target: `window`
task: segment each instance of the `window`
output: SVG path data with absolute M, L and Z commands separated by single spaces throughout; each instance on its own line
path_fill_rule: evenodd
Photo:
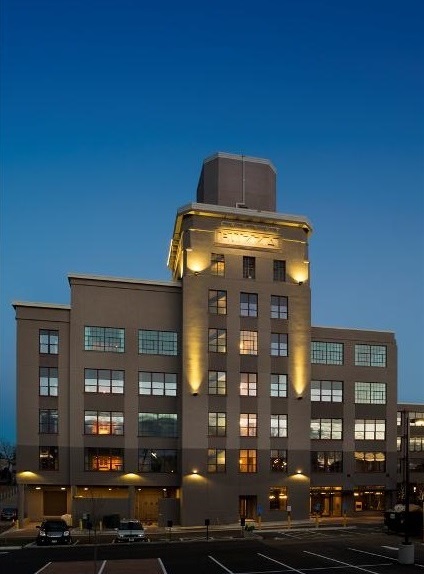
M 257 317 L 258 307 L 258 295 L 253 293 L 240 293 L 240 315 L 242 316 Z
M 338 440 L 342 439 L 342 419 L 311 419 L 311 439 L 333 439 Z
M 226 473 L 226 449 L 210 448 L 208 451 L 208 460 L 207 464 L 209 473 Z
M 239 472 L 244 473 L 257 473 L 257 451 L 254 449 L 241 449 L 239 452 Z
M 39 392 L 40 396 L 58 396 L 58 368 L 40 367 L 39 372 Z
M 287 397 L 287 374 L 271 374 L 270 391 L 270 397 Z
M 386 457 L 384 452 L 355 452 L 355 472 L 359 473 L 376 472 L 386 472 Z
M 55 330 L 39 330 L 39 354 L 58 354 L 59 336 L 59 332 Z
M 176 356 L 178 353 L 178 338 L 176 332 L 167 331 L 145 330 L 139 330 L 139 354 L 163 355 L 168 356 Z
M 208 303 L 208 309 L 210 314 L 218 314 L 227 315 L 227 292 L 222 290 L 209 290 Z
M 272 414 L 271 416 L 270 437 L 287 437 L 287 414 Z
M 211 395 L 226 395 L 226 371 L 209 371 L 208 378 L 208 393 Z
M 355 382 L 355 404 L 386 404 L 386 383 L 359 382 Z
M 311 362 L 314 364 L 324 364 L 343 365 L 343 343 L 321 342 L 313 341 L 311 347 Z
M 287 487 L 271 487 L 269 491 L 269 510 L 278 510 L 283 511 L 287 510 Z
M 141 436 L 168 437 L 178 437 L 178 418 L 176 413 L 147 413 L 138 413 L 138 435 Z
M 226 412 L 209 412 L 208 417 L 208 436 L 226 436 Z
M 315 472 L 338 473 L 343 472 L 343 451 L 311 451 L 311 471 Z
M 420 452 L 424 451 L 424 437 L 411 437 L 410 440 L 409 444 L 409 448 L 410 452 Z
M 287 450 L 283 449 L 270 449 L 270 470 L 273 472 L 287 473 Z
M 219 276 L 224 276 L 225 274 L 225 258 L 223 254 L 219 254 L 213 253 L 211 255 L 211 274 Z
M 343 383 L 340 381 L 326 381 L 313 380 L 311 383 L 311 401 L 316 402 L 343 402 Z
M 241 372 L 240 375 L 240 396 L 257 396 L 257 373 L 245 373 Z
M 226 330 L 222 329 L 210 328 L 209 331 L 209 352 L 226 353 Z
M 59 470 L 59 461 L 58 446 L 43 446 L 39 448 L 39 470 L 51 471 L 55 471 Z
M 139 395 L 168 396 L 177 396 L 177 374 L 173 373 L 165 373 L 145 372 L 139 372 Z
M 177 473 L 177 450 L 173 449 L 139 449 L 138 462 L 138 471 L 142 473 Z
M 271 333 L 271 356 L 288 356 L 288 335 L 285 333 Z
M 355 440 L 385 440 L 385 420 L 381 419 L 380 420 L 366 419 L 355 419 Z
M 240 436 L 249 437 L 257 437 L 257 413 L 240 413 Z
M 271 295 L 271 318 L 282 319 L 288 319 L 288 298 L 285 296 L 281 296 Z
M 255 279 L 255 257 L 245 256 L 243 256 L 243 278 L 251 279 Z
M 115 394 L 124 394 L 124 371 L 120 370 L 98 369 L 85 369 L 85 392 L 88 393 Z
M 39 409 L 39 433 L 46 434 L 58 434 L 58 409 Z
M 386 367 L 386 346 L 377 345 L 357 344 L 355 347 L 355 365 L 358 366 Z
M 276 281 L 284 282 L 286 279 L 286 262 L 283 260 L 274 260 L 273 263 L 273 280 Z
M 242 330 L 240 333 L 240 355 L 258 355 L 258 333 L 255 331 L 249 331 Z
M 91 326 L 85 326 L 85 332 L 84 349 L 87 351 L 91 351 L 112 352 L 123 353 L 125 349 L 125 330 L 121 328 L 110 328 Z
M 85 448 L 85 471 L 105 471 L 122 472 L 124 468 L 124 449 L 114 448 Z
M 84 434 L 105 435 L 124 435 L 124 416 L 123 412 L 113 411 L 94 411 L 86 410 L 84 414 Z

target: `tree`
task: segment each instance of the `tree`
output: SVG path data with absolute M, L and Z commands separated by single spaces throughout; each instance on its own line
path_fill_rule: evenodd
M 13 467 L 16 461 L 16 446 L 6 440 L 0 439 L 0 459 L 2 463 L 6 463 L 6 466 L 2 466 L 0 473 L 0 480 L 9 484 L 13 483 Z

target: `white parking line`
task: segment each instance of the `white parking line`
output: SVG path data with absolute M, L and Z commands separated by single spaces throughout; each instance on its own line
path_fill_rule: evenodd
M 52 564 L 51 560 L 50 562 L 46 563 L 43 567 L 36 571 L 34 574 L 39 574 L 46 568 L 51 564 Z
M 389 549 L 389 550 L 393 550 L 397 551 L 398 549 L 398 547 L 394 547 L 382 545 L 382 548 Z
M 302 551 L 305 553 L 325 559 L 348 567 L 351 568 L 359 570 L 363 572 L 366 572 L 370 574 L 378 574 L 378 572 L 372 571 L 357 565 L 351 564 L 322 555 L 308 551 Z
M 167 572 L 163 563 L 161 559 L 162 558 L 158 558 L 159 565 L 161 569 L 163 574 L 167 574 Z
M 388 559 L 392 559 L 389 556 L 362 550 L 353 548 L 348 548 L 348 549 L 353 551 L 356 552 L 369 555 L 380 557 Z M 387 548 L 398 551 L 398 548 L 389 547 L 382 546 L 383 548 Z
M 98 574 L 102 574 L 103 571 L 106 565 L 106 562 L 108 561 L 104 560 L 98 572 Z
M 258 555 L 277 564 L 289 569 L 289 571 L 296 572 L 300 574 L 304 574 L 304 571 L 296 569 L 282 562 L 276 560 L 270 557 L 260 553 L 258 553 Z
M 223 570 L 229 574 L 235 574 L 235 573 L 227 568 L 212 556 L 210 555 L 208 555 L 209 560 L 210 559 L 223 569 Z

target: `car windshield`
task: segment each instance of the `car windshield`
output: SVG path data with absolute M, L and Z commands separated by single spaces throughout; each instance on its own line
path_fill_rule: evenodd
M 41 527 L 45 530 L 54 531 L 59 531 L 66 530 L 67 527 L 66 527 L 65 523 L 57 521 L 58 522 L 50 521 L 52 522 L 47 522 Z
M 119 528 L 121 530 L 143 530 L 142 524 L 140 522 L 134 521 L 124 521 L 126 522 L 121 522 Z

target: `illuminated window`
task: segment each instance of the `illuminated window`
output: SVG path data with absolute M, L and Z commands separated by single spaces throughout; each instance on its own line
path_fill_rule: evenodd
M 342 419 L 311 419 L 311 432 L 310 439 L 331 439 L 338 440 L 342 439 Z
M 287 397 L 287 374 L 271 374 L 270 391 L 270 397 Z
M 339 343 L 312 341 L 311 348 L 311 362 L 314 364 L 326 364 L 343 365 L 343 344 Z
M 251 437 L 257 437 L 257 413 L 240 413 L 240 436 Z
M 59 461 L 58 446 L 43 446 L 39 448 L 39 470 L 54 471 L 59 470 Z
M 272 510 L 287 511 L 287 487 L 271 487 L 269 491 L 269 509 Z
M 287 450 L 283 449 L 270 449 L 270 470 L 273 472 L 287 473 L 288 466 L 287 465 Z
M 355 440 L 385 440 L 385 434 L 386 424 L 385 420 L 381 419 L 355 419 Z
M 281 296 L 271 295 L 271 318 L 282 319 L 288 319 L 288 298 L 285 296 Z
M 386 383 L 359 382 L 355 382 L 355 404 L 386 404 Z
M 85 384 L 84 389 L 86 393 L 113 394 L 123 394 L 124 390 L 124 371 L 119 370 L 99 369 L 85 369 Z
M 258 295 L 253 293 L 240 293 L 240 315 L 242 316 L 257 317 L 258 309 Z
M 226 422 L 226 412 L 208 412 L 208 436 L 226 436 L 226 429 L 227 431 Z
M 378 472 L 386 472 L 386 456 L 384 452 L 355 452 L 355 472 L 359 473 Z
M 226 335 L 227 333 L 225 329 L 209 328 L 209 344 L 208 348 L 209 352 L 226 353 Z
M 165 373 L 145 372 L 139 372 L 139 395 L 166 396 L 177 396 L 177 374 L 173 373 Z
M 243 278 L 251 279 L 255 279 L 255 264 L 256 262 L 255 257 L 245 256 L 243 256 Z
M 112 328 L 89 326 L 85 326 L 85 335 L 84 350 L 89 351 L 112 352 L 123 353 L 125 349 L 125 330 L 121 328 Z
M 326 381 L 313 380 L 311 383 L 311 401 L 318 402 L 343 402 L 343 382 L 339 381 Z
M 355 365 L 358 366 L 386 367 L 386 346 L 377 345 L 357 344 L 355 347 Z
M 258 333 L 255 331 L 249 331 L 242 330 L 240 333 L 240 354 L 245 355 L 258 355 Z
M 240 449 L 239 452 L 239 472 L 244 473 L 257 473 L 257 453 L 256 449 Z
M 211 269 L 211 274 L 219 276 L 224 276 L 225 274 L 225 258 L 223 254 L 219 254 L 213 253 L 211 255 L 211 264 L 210 271 Z
M 112 448 L 85 448 L 85 471 L 103 471 L 122 472 L 124 467 L 124 449 Z
M 343 451 L 311 451 L 311 472 L 315 472 L 338 473 L 343 472 Z
M 39 367 L 39 392 L 40 396 L 58 396 L 58 369 L 50 367 Z
M 144 330 L 139 330 L 139 354 L 163 355 L 168 356 L 176 356 L 178 353 L 178 335 L 176 332 L 168 331 Z
M 409 446 L 409 450 L 412 452 L 420 452 L 424 451 L 424 437 L 411 437 L 410 439 Z M 397 449 L 400 450 L 400 449 L 401 448 Z
M 287 414 L 272 414 L 271 416 L 270 437 L 287 437 Z
M 288 356 L 288 335 L 285 333 L 271 333 L 271 356 Z
M 39 434 L 58 434 L 58 409 L 39 409 Z
M 211 395 L 226 395 L 226 371 L 209 371 L 208 378 L 208 393 Z
M 177 449 L 147 449 L 143 448 L 139 449 L 138 460 L 138 471 L 142 473 L 176 473 L 178 470 L 178 464 Z
M 273 263 L 273 280 L 276 281 L 284 282 L 286 279 L 286 262 L 283 260 L 274 260 Z
M 55 330 L 39 330 L 39 354 L 58 354 L 59 336 L 59 332 Z
M 240 373 L 240 396 L 257 396 L 257 373 Z
M 84 414 L 84 434 L 105 435 L 124 435 L 124 417 L 123 412 L 107 411 L 92 411 L 86 410 Z
M 138 436 L 169 437 L 173 438 L 178 436 L 178 418 L 176 413 L 155 413 L 145 412 L 143 413 L 138 413 Z
M 207 464 L 209 473 L 226 473 L 226 449 L 210 448 L 208 451 L 208 460 Z
M 227 292 L 223 290 L 209 290 L 208 299 L 208 309 L 210 314 L 218 314 L 227 315 Z

